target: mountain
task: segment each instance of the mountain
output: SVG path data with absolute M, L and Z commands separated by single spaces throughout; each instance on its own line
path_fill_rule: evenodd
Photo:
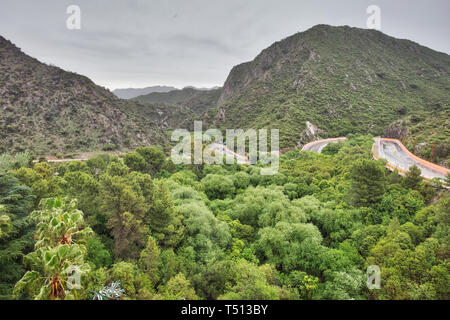
M 106 148 L 133 148 L 138 145 L 147 145 L 164 142 L 164 135 L 152 119 L 143 119 L 135 114 L 140 106 L 136 103 L 119 99 L 106 89 L 96 85 L 88 78 L 74 73 L 68 72 L 54 66 L 44 64 L 28 56 L 9 41 L 0 36 L 0 153 L 29 150 L 39 154 L 50 154 L 100 150 Z
M 222 88 L 201 89 L 192 87 L 186 87 L 180 90 L 175 90 L 165 93 L 152 93 L 134 98 L 133 100 L 147 106 L 144 117 L 149 117 L 156 120 L 161 128 L 169 129 L 184 128 L 192 130 L 194 120 L 203 120 L 205 113 L 211 108 L 215 107 L 222 92 Z
M 315 138 L 335 137 L 355 133 L 390 136 L 403 139 L 410 149 L 414 149 L 414 144 L 426 144 L 419 152 L 428 158 L 434 142 L 435 159 L 448 160 L 450 148 L 450 56 L 430 49 L 408 40 L 397 39 L 376 31 L 345 26 L 337 27 L 318 25 L 304 32 L 298 33 L 275 43 L 263 51 L 252 61 L 241 64 L 232 69 L 224 85 L 216 107 L 210 108 L 204 118 L 210 127 L 229 128 L 279 128 L 281 148 L 301 145 Z
M 298 33 L 277 42 L 265 49 L 252 61 L 241 64 L 232 69 L 222 88 L 206 90 L 189 87 L 163 92 L 154 92 L 127 100 L 119 99 L 107 90 L 96 85 L 88 78 L 47 65 L 27 56 L 8 41 L 0 37 L 0 152 L 6 151 L 33 150 L 37 152 L 67 152 L 85 150 L 97 150 L 113 144 L 120 148 L 131 148 L 140 144 L 165 143 L 165 131 L 176 128 L 192 129 L 194 120 L 203 120 L 205 128 L 280 129 L 280 148 L 290 148 L 302 145 L 314 139 L 348 135 L 353 133 L 379 135 L 401 139 L 410 150 L 416 149 L 417 155 L 429 159 L 433 150 L 433 160 L 444 165 L 450 164 L 450 56 L 430 49 L 408 40 L 393 38 L 378 31 L 341 26 L 318 25 L 304 32 Z
M 171 92 L 169 91 L 177 90 L 177 88 L 168 86 L 150 86 L 152 87 L 140 88 L 139 88 L 116 89 L 112 91 L 118 98 L 125 99 L 130 99 L 143 95 L 145 95 L 156 92 L 160 93 Z

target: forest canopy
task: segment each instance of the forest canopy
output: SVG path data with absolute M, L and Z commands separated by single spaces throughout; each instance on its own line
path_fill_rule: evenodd
M 118 282 L 124 291 L 122 299 L 449 299 L 450 194 L 442 185 L 422 180 L 415 166 L 404 176 L 386 169 L 383 160 L 373 160 L 370 151 L 372 137 L 355 135 L 344 142 L 326 147 L 321 154 L 292 150 L 281 156 L 279 174 L 268 176 L 260 175 L 260 166 L 234 165 L 174 165 L 158 147 L 143 147 L 119 157 L 104 154 L 88 160 L 63 163 L 32 162 L 28 154 L 0 157 L 0 216 L 0 299 L 90 299 L 105 286 Z M 368 290 L 366 269 L 373 264 L 381 269 L 381 289 Z M 67 283 L 73 274 L 67 270 L 76 265 L 81 276 L 79 286 L 68 288 Z

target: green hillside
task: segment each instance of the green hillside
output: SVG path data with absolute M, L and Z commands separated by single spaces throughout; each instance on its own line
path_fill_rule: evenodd
M 27 150 L 40 154 L 51 154 L 100 150 L 106 148 L 131 148 L 143 144 L 163 143 L 164 136 L 152 119 L 144 119 L 135 116 L 136 103 L 118 99 L 111 92 L 95 84 L 86 77 L 44 64 L 28 56 L 6 39 L 0 37 L 0 152 L 14 152 Z
M 414 143 L 427 143 L 418 148 L 422 156 L 429 157 L 432 141 L 435 145 L 435 160 L 448 160 L 450 140 L 450 75 L 450 56 L 419 45 L 411 41 L 396 39 L 377 31 L 346 27 L 333 27 L 325 25 L 319 25 L 304 32 L 299 33 L 275 43 L 263 51 L 252 61 L 234 67 L 226 81 L 217 107 L 209 110 L 206 117 L 211 127 L 230 128 L 280 128 L 281 147 L 290 147 L 303 144 L 317 137 L 335 137 L 355 133 L 390 136 L 402 139 L 412 150 Z M 317 127 L 318 131 L 314 134 L 305 130 L 307 120 Z

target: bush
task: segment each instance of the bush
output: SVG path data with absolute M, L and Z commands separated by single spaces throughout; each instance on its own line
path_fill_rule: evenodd
M 235 191 L 235 188 L 232 179 L 226 176 L 222 176 L 213 174 L 208 174 L 201 182 L 205 190 L 206 194 L 210 200 L 219 199 L 224 199 L 233 195 Z

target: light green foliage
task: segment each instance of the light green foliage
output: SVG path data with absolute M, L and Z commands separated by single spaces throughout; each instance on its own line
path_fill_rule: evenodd
M 194 249 L 197 256 L 200 261 L 207 261 L 210 255 L 213 254 L 215 249 L 224 248 L 229 244 L 231 238 L 228 225 L 224 222 L 217 219 L 205 205 L 201 203 L 187 203 L 178 208 L 179 213 L 183 215 L 186 228 L 186 237 L 184 243 L 185 246 L 192 246 Z
M 30 166 L 32 161 L 32 157 L 30 153 L 28 152 L 21 152 L 13 155 L 7 153 L 1 154 L 0 155 L 0 173 L 4 174 L 10 170 L 18 169 L 22 167 L 28 167 Z
M 66 283 L 74 272 L 78 272 L 80 276 L 90 273 L 90 267 L 85 261 L 87 249 L 83 242 L 93 232 L 88 228 L 84 228 L 83 212 L 76 210 L 76 202 L 60 198 L 42 200 L 40 205 L 41 210 L 32 212 L 31 217 L 37 223 L 36 230 L 36 239 L 35 250 L 24 257 L 24 265 L 30 269 L 17 283 L 12 294 L 17 297 L 28 298 L 40 300 L 45 299 L 82 299 L 86 293 L 82 288 L 70 288 Z M 69 269 L 75 267 L 77 271 Z
M 8 232 L 10 231 L 10 217 L 7 215 L 5 207 L 2 205 L 0 205 L 0 239 Z
M 159 290 L 159 294 L 161 295 L 163 299 L 168 300 L 198 300 L 198 297 L 195 292 L 190 283 L 181 272 L 174 277 L 171 278 L 164 287 Z
M 330 300 L 348 300 L 350 299 L 355 300 L 367 299 L 367 289 L 366 285 L 367 277 L 363 271 L 356 269 L 352 269 L 347 271 L 338 271 L 340 272 L 333 271 L 325 273 L 326 281 L 323 290 L 318 298 Z
M 228 177 L 215 174 L 208 174 L 201 182 L 204 188 L 205 192 L 209 199 L 213 200 L 216 199 L 224 199 L 230 197 L 234 194 L 235 190 L 234 184 L 232 179 Z
M 148 167 L 146 162 L 144 158 L 140 153 L 136 152 L 129 152 L 131 153 L 127 153 L 124 157 L 124 163 L 132 170 L 143 172 L 145 172 L 146 171 Z
M 72 244 L 72 242 L 85 243 L 88 237 L 92 235 L 92 231 L 90 227 L 84 228 L 83 212 L 77 209 L 77 204 L 76 200 L 70 200 L 67 198 L 51 198 L 41 200 L 39 209 L 31 213 L 30 217 L 36 224 L 36 236 L 38 239 L 35 244 L 36 249 L 49 246 L 52 247 L 61 244 Z
M 275 300 L 280 298 L 280 289 L 276 286 L 270 283 L 272 277 L 265 272 L 264 266 L 259 267 L 244 260 L 238 260 L 233 267 L 233 272 L 234 276 L 229 289 L 221 296 L 217 299 L 226 300 Z
M 125 298 L 130 299 L 149 299 L 152 297 L 154 290 L 152 283 L 150 279 L 147 275 L 140 271 L 138 267 L 134 264 L 130 262 L 118 262 L 113 265 L 111 271 L 111 277 L 113 281 L 119 281 L 122 287 L 125 291 Z
M 237 196 L 233 204 L 233 207 L 227 213 L 232 219 L 238 219 L 241 223 L 255 227 L 274 226 L 277 222 L 284 221 L 288 221 L 294 223 L 306 221 L 306 213 L 300 208 L 291 204 L 287 197 L 283 193 L 282 189 L 276 187 L 266 188 L 258 186 L 257 188 L 250 187 L 241 194 Z
M 241 172 L 243 171 L 235 173 L 232 177 L 232 180 L 234 185 L 237 190 L 241 189 L 243 190 L 247 188 L 249 186 L 250 182 L 250 178 L 248 174 L 249 173 L 243 172 Z
M 311 300 L 318 288 L 319 280 L 317 277 L 311 276 L 303 272 L 298 271 L 294 271 L 289 274 L 288 282 L 290 287 L 291 287 L 298 292 L 300 298 L 306 300 Z
M 48 163 L 36 163 L 33 168 L 25 168 L 23 167 L 13 171 L 13 175 L 19 179 L 21 183 L 31 188 L 33 195 L 35 195 L 35 205 L 38 205 L 41 199 L 55 196 L 59 193 L 58 182 L 58 178 L 53 175 L 53 170 Z
M 267 261 L 267 262 L 285 270 L 291 271 L 299 266 L 297 264 L 298 254 L 302 254 L 303 249 L 302 245 L 308 246 L 309 245 L 318 245 L 322 242 L 322 237 L 318 228 L 311 224 L 293 224 L 285 222 L 280 222 L 274 227 L 265 227 L 259 231 L 259 238 L 255 244 L 256 253 L 260 260 L 261 261 Z
M 0 240 L 0 298 L 12 298 L 12 286 L 16 283 L 15 297 L 26 299 L 92 299 L 92 290 L 97 291 L 113 281 L 119 281 L 127 293 L 120 299 L 425 299 L 449 299 L 448 263 L 450 199 L 447 191 L 436 184 L 387 173 L 383 162 L 371 159 L 372 136 L 349 136 L 347 140 L 328 148 L 324 155 L 293 150 L 280 157 L 280 173 L 273 176 L 260 176 L 260 168 L 241 165 L 181 165 L 171 168 L 160 150 L 145 147 L 121 157 L 99 157 L 87 163 L 77 161 L 58 165 L 40 163 L 31 168 L 17 168 L 8 175 L 0 175 L 0 218 L 8 214 L 10 227 Z M 58 284 L 65 282 L 67 275 L 63 272 L 66 265 L 75 262 L 83 265 L 82 290 L 62 291 Z M 366 269 L 370 264 L 381 267 L 381 290 L 368 290 Z M 21 263 L 22 257 L 32 250 L 35 243 L 37 249 L 25 259 L 26 271 Z M 35 221 L 36 240 L 32 238 L 33 228 L 28 215 L 33 210 L 31 216 Z M 45 199 L 55 194 L 55 199 Z

